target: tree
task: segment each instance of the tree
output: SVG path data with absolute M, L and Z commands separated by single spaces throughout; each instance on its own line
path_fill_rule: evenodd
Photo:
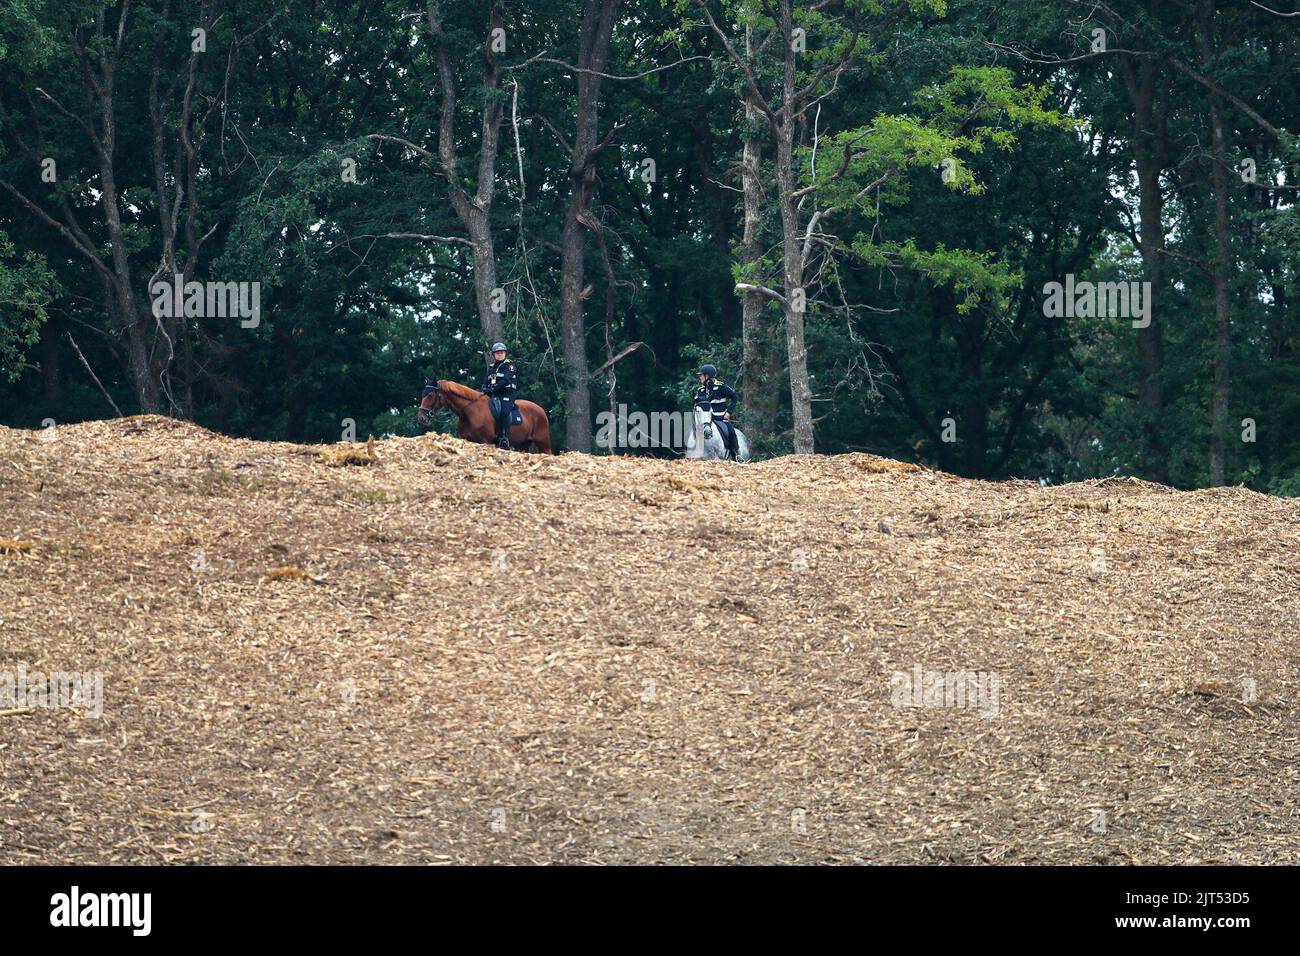
M 503 337 L 502 318 L 504 304 L 497 280 L 497 265 L 492 222 L 492 207 L 496 189 L 496 167 L 503 114 L 499 85 L 501 72 L 494 49 L 503 48 L 506 33 L 497 3 L 489 3 L 487 28 L 479 39 L 482 51 L 480 122 L 476 171 L 471 192 L 460 169 L 456 124 L 458 105 L 458 84 L 453 65 L 442 3 L 431 0 L 424 15 L 432 45 L 440 95 L 441 108 L 437 129 L 436 159 L 445 184 L 446 196 L 468 238 L 430 236 L 400 231 L 388 234 L 390 238 L 415 238 L 468 243 L 472 256 L 472 275 L 476 306 L 485 348 Z M 373 139 L 394 141 L 432 161 L 433 152 L 408 140 L 385 134 L 370 134 Z
M 584 303 L 588 291 L 585 282 L 585 231 L 599 229 L 593 218 L 591 206 L 597 183 L 597 161 L 619 129 L 613 126 L 604 137 L 599 137 L 600 93 L 606 67 L 619 0 L 585 0 L 580 28 L 576 72 L 576 109 L 573 135 L 568 145 L 570 189 L 561 242 L 560 305 L 565 387 L 566 443 L 571 450 L 591 451 L 591 417 Z

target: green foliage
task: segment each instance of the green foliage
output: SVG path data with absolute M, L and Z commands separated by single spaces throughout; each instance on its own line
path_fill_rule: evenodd
M 55 296 L 57 288 L 53 275 L 43 258 L 34 252 L 18 253 L 13 243 L 5 233 L 0 230 L 0 376 L 12 381 L 20 376 L 27 366 L 26 350 L 38 341 L 41 326 L 47 319 L 46 308 Z
M 932 283 L 952 286 L 960 297 L 955 309 L 964 315 L 987 299 L 999 312 L 1008 306 L 1008 293 L 1023 283 L 1023 275 L 1011 271 L 990 252 L 976 252 L 965 249 L 947 249 L 941 242 L 932 250 L 919 250 L 912 239 L 901 242 L 875 242 L 861 235 L 852 246 L 862 263 L 871 266 L 909 268 L 926 276 Z
M 1068 274 L 1090 281 L 1143 281 L 1135 156 L 1151 139 L 1134 133 L 1134 104 L 1118 56 L 1085 57 L 1089 35 L 1111 9 L 938 0 L 793 2 L 791 19 L 806 41 L 795 62 L 797 85 L 820 79 L 817 101 L 796 124 L 802 223 L 819 213 L 809 247 L 808 363 L 820 451 L 866 450 L 926 462 L 967 475 L 1065 480 L 1145 472 L 1144 442 L 1158 432 L 1175 485 L 1206 484 L 1216 362 L 1207 90 L 1181 72 L 1167 75 L 1169 164 L 1162 176 L 1161 409 L 1155 422 L 1139 403 L 1138 336 L 1126 320 L 1046 317 L 1041 289 Z M 426 375 L 478 383 L 484 365 L 468 248 L 447 191 L 477 187 L 487 0 L 444 3 L 458 160 L 449 184 L 438 161 L 369 134 L 401 137 L 436 153 L 443 85 L 423 19 L 397 0 L 324 0 L 307 16 L 278 16 L 258 0 L 228 0 L 195 79 L 195 99 L 213 118 L 188 130 L 199 157 L 194 233 L 205 237 L 192 279 L 260 282 L 263 323 L 253 330 L 219 318 L 194 319 L 175 344 L 171 411 L 233 434 L 335 442 L 348 418 L 359 434 L 412 433 L 414 400 Z M 631 342 L 646 343 L 614 366 L 618 400 L 641 410 L 685 407 L 698 363 L 711 360 L 746 395 L 779 395 L 775 432 L 790 426 L 788 380 L 744 382 L 738 279 L 778 287 L 781 232 L 768 122 L 746 123 L 746 86 L 694 0 L 622 7 L 606 72 L 601 92 L 601 137 L 616 130 L 597 160 L 594 213 L 603 225 L 616 282 L 606 345 L 604 272 L 592 231 L 586 232 L 586 343 L 592 368 Z M 0 417 L 9 424 L 105 415 L 109 409 L 65 341 L 70 331 L 119 405 L 137 405 L 113 291 L 83 253 L 13 196 L 18 191 L 63 224 L 71 217 L 98 255 L 110 260 L 99 155 L 78 118 L 97 130 L 71 38 L 78 26 L 92 58 L 113 51 L 88 39 L 100 11 L 112 36 L 121 6 L 90 0 L 5 0 L 0 9 L 0 152 L 0 191 Z M 1191 8 L 1128 3 L 1121 14 L 1138 32 L 1109 29 L 1113 46 L 1152 45 L 1135 63 L 1154 67 L 1177 55 L 1284 131 L 1279 143 L 1228 102 L 1232 259 L 1229 428 L 1225 481 L 1296 495 L 1300 458 L 1300 208 L 1294 200 L 1297 175 L 1295 78 L 1300 68 L 1294 37 L 1259 12 L 1218 6 L 1212 26 L 1219 52 L 1203 63 Z M 505 106 L 491 218 L 507 338 L 521 364 L 523 395 L 547 407 L 560 440 L 566 426 L 560 382 L 559 255 L 571 186 L 574 71 L 533 57 L 575 63 L 578 37 L 571 18 L 532 4 L 498 3 L 508 34 L 495 101 Z M 163 258 L 149 103 L 155 56 L 166 82 L 184 76 L 198 0 L 139 0 L 130 5 L 116 78 L 115 162 L 122 233 L 137 296 Z M 758 263 L 739 266 L 741 141 L 762 139 Z M 778 4 L 709 0 L 708 11 L 737 46 L 772 33 Z M 784 58 L 769 44 L 754 77 L 766 95 L 782 90 Z M 164 111 L 164 150 L 180 141 L 180 83 Z M 768 302 L 771 347 L 784 356 L 778 306 Z M 593 409 L 604 409 L 611 380 L 604 374 L 590 384 Z M 1258 184 L 1248 187 L 1235 172 L 1242 157 L 1258 162 Z M 32 156 L 55 159 L 59 180 L 47 184 Z M 1257 440 L 1238 441 L 1238 421 L 1255 420 Z M 943 442 L 938 422 L 954 418 L 958 441 Z M 824 75 L 853 46 L 852 67 Z M 655 160 L 654 182 L 638 175 L 644 159 Z M 149 329 L 150 355 L 169 348 Z
M 1288 477 L 1275 477 L 1269 483 L 1268 492 L 1277 495 L 1287 497 L 1300 497 L 1300 471 Z
M 884 207 L 907 202 L 908 182 L 901 174 L 907 170 L 941 168 L 940 181 L 955 192 L 976 196 L 986 191 L 968 160 L 991 146 L 1008 153 L 1016 143 L 1016 127 L 1076 129 L 1080 122 L 1044 105 L 1049 95 L 1047 88 L 1018 83 L 1009 69 L 988 67 L 954 67 L 948 80 L 921 88 L 915 97 L 924 114 L 877 115 L 869 127 L 849 130 L 832 137 L 824 153 L 831 159 L 842 157 L 839 165 L 825 159 L 809 177 L 824 204 L 856 211 L 865 217 L 879 217 Z M 994 253 L 952 248 L 938 242 L 933 250 L 921 250 L 913 237 L 901 242 L 879 242 L 873 231 L 855 236 L 850 247 L 865 266 L 914 268 L 936 283 L 952 284 L 959 296 L 958 311 L 965 314 L 985 297 L 999 310 L 1007 306 L 1007 292 L 1023 280 L 1021 274 L 1008 268 Z M 811 149 L 804 154 L 812 170 Z

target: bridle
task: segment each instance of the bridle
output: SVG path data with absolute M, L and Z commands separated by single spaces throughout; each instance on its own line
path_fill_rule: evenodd
M 451 396 L 462 397 L 442 388 L 437 380 L 426 381 L 426 385 L 420 397 L 421 406 L 417 409 L 417 421 L 421 424 L 427 423 L 428 418 L 442 407 L 450 411 L 459 418 L 466 409 L 481 399 L 487 399 L 486 395 L 478 392 L 476 397 L 465 401 L 459 408 L 452 404 Z M 425 409 L 422 404 L 424 400 L 431 393 L 436 393 L 437 397 L 432 408 Z
M 695 404 L 694 410 L 702 410 L 706 413 L 707 417 L 701 425 L 698 416 L 694 416 L 697 425 L 700 425 L 703 435 L 706 440 L 712 438 L 713 426 L 712 412 L 710 407 L 705 405 Z
M 422 426 L 428 426 L 433 415 L 446 404 L 446 393 L 442 391 L 437 380 L 426 380 L 426 384 L 421 393 L 417 410 L 417 423 Z M 434 401 L 429 409 L 424 407 L 424 401 L 431 393 L 435 396 Z
M 701 427 L 703 436 L 707 440 L 712 438 L 713 432 L 713 412 L 711 404 L 707 404 L 707 400 L 703 403 L 698 403 L 694 406 L 697 410 L 702 409 L 707 413 L 708 417 Z M 711 375 L 705 377 L 701 383 L 701 387 L 711 389 L 715 380 Z

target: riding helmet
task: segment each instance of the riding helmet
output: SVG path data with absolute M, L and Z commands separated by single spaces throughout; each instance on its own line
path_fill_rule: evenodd
M 717 372 L 716 367 L 710 364 L 706 364 L 699 368 L 697 374 L 702 374 L 711 377 L 716 376 Z
M 498 342 L 493 344 L 491 351 L 495 353 L 495 352 L 500 351 L 504 352 L 508 350 L 505 344 L 500 342 Z

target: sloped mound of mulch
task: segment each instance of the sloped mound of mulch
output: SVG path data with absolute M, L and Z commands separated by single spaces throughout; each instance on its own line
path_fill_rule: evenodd
M 1300 630 L 1300 503 L 1228 488 L 1191 494 L 1121 478 L 1044 489 L 1031 482 L 981 483 L 865 455 L 789 457 L 750 465 L 509 453 L 439 435 L 326 448 L 228 439 L 183 422 L 143 417 L 29 432 L 0 428 L 0 539 L 21 547 L 0 547 L 0 674 L 100 673 L 104 713 L 0 704 L 0 862 L 850 862 L 1029 863 L 1298 862 L 1296 635 Z

